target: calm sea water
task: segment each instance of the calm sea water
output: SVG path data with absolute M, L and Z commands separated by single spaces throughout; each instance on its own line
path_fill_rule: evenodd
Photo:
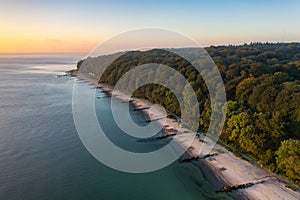
M 43 54 L 29 55 L 18 55 L 0 55 L 0 199 L 11 200 L 26 199 L 97 199 L 104 200 L 108 199 L 153 200 L 168 199 L 172 200 L 207 199 L 227 199 L 224 195 L 218 195 L 214 192 L 216 188 L 212 187 L 203 177 L 200 169 L 192 164 L 181 164 L 177 162 L 159 171 L 143 174 L 132 174 L 120 172 L 105 166 L 91 156 L 82 144 L 76 131 L 72 114 L 72 91 L 75 78 L 55 76 L 75 67 L 76 61 L 82 57 L 80 55 L 56 54 L 47 55 Z M 117 138 L 114 142 L 125 149 L 129 139 L 121 136 L 121 132 L 113 122 L 109 123 L 110 117 L 106 114 L 110 108 L 108 99 L 95 99 L 98 118 L 105 117 L 110 127 L 111 133 L 110 138 Z M 131 151 L 146 151 L 152 148 L 159 148 L 159 144 L 152 143 L 142 144 L 137 144 L 133 144 L 128 147 Z M 137 122 L 144 120 L 142 114 L 135 112 L 131 114 Z M 85 83 L 81 83 L 87 91 L 92 88 Z M 124 104 L 118 103 L 119 108 L 124 110 Z

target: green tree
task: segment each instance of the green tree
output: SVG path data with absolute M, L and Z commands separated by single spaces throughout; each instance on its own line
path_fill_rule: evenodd
M 280 147 L 276 153 L 277 157 L 276 159 L 277 165 L 279 172 L 283 174 L 293 180 L 299 183 L 300 183 L 300 140 L 296 140 L 290 139 L 282 142 Z

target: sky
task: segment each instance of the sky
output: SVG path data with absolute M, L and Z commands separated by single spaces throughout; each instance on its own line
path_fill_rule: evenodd
M 253 0 L 249 1 L 237 0 L 169 0 L 149 0 L 145 1 L 139 0 L 104 0 L 84 0 L 53 0 L 49 1 L 35 0 L 0 0 L 0 53 L 62 52 L 88 52 L 96 46 L 117 34 L 134 29 L 149 27 L 156 27 L 170 29 L 187 35 L 195 40 L 203 46 L 230 44 L 240 44 L 259 41 L 260 42 L 300 42 L 300 0 Z

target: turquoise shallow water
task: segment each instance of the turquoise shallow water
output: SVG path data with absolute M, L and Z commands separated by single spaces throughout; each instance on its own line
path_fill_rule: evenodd
M 225 196 L 218 196 L 214 192 L 215 188 L 211 187 L 203 177 L 200 169 L 192 164 L 182 164 L 175 162 L 171 165 L 158 171 L 144 174 L 131 174 L 117 171 L 104 165 L 92 157 L 82 144 L 76 131 L 72 114 L 72 89 L 75 78 L 65 77 L 56 78 L 56 74 L 62 73 L 65 69 L 74 68 L 79 55 L 17 55 L 13 56 L 4 55 L 0 57 L 0 185 L 0 199 L 109 199 L 126 199 L 130 200 L 147 199 L 169 199 L 173 200 L 206 199 L 225 199 Z M 95 99 L 97 114 L 101 122 L 106 119 L 105 123 L 109 128 L 110 138 L 117 145 L 130 151 L 143 152 L 159 148 L 165 144 L 155 143 L 139 143 L 135 140 L 124 135 L 113 122 L 109 113 L 109 98 Z M 136 112 L 132 112 L 132 116 L 137 122 L 144 121 L 143 114 Z M 124 109 L 124 105 L 120 102 L 116 104 L 120 110 Z M 81 83 L 86 90 L 91 90 L 91 86 Z

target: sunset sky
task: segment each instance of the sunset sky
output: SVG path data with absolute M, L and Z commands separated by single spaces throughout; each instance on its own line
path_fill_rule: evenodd
M 261 0 L 245 1 L 230 0 L 226 1 L 218 0 L 164 1 L 137 1 L 133 0 L 123 1 L 81 1 L 77 0 L 71 1 L 64 1 L 54 0 L 50 1 L 32 0 L 0 0 L 0 53 L 27 52 L 88 52 L 98 44 L 118 33 L 138 28 L 149 27 L 157 27 L 171 29 L 188 35 L 204 46 L 224 44 L 241 44 L 247 42 L 257 41 L 282 42 L 295 41 L 300 42 L 300 0 L 272 1 Z

